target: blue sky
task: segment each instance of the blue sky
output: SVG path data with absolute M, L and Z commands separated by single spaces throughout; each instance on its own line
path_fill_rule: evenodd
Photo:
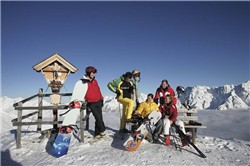
M 140 93 L 155 93 L 156 88 L 160 85 L 162 79 L 167 79 L 174 90 L 179 84 L 185 87 L 199 85 L 214 87 L 229 84 L 237 85 L 249 80 L 249 45 L 250 29 L 249 25 L 250 15 L 249 11 L 250 7 L 249 2 L 172 2 L 168 1 L 154 2 L 147 1 L 143 2 L 121 2 L 117 1 L 97 2 L 76 1 L 72 2 L 63 1 L 59 2 L 29 2 L 1 2 L 1 70 L 2 96 L 15 97 L 28 97 L 36 93 L 39 88 L 47 89 L 47 84 L 42 74 L 35 71 L 32 67 L 55 53 L 59 54 L 79 69 L 75 74 L 70 74 L 61 92 L 72 92 L 75 82 L 82 77 L 85 67 L 91 65 L 95 66 L 98 71 L 96 75 L 103 95 L 114 95 L 107 89 L 107 83 L 125 72 L 135 69 L 141 71 Z M 46 93 L 51 93 L 49 88 Z

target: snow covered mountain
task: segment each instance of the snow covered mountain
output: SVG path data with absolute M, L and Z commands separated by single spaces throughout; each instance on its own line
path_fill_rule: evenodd
M 232 85 L 225 85 L 221 87 L 214 87 L 212 88 L 204 86 L 200 86 L 190 87 L 186 88 L 186 94 L 185 94 L 189 101 L 191 107 L 199 109 L 216 109 L 220 110 L 235 109 L 249 109 L 250 107 L 250 81 L 246 82 L 236 86 Z

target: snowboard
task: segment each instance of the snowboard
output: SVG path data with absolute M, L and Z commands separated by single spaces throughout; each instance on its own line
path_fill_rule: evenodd
M 126 150 L 131 151 L 136 151 L 139 147 L 144 138 L 145 138 L 150 131 L 156 124 L 161 118 L 162 116 L 161 112 L 157 111 L 152 111 L 148 116 L 148 118 L 144 120 L 144 121 L 140 126 L 131 136 L 124 144 Z
M 53 144 L 51 152 L 52 156 L 57 157 L 57 158 L 67 154 L 69 148 L 70 142 L 72 135 L 73 131 L 73 127 L 76 126 L 76 123 L 82 104 L 86 104 L 84 102 L 84 98 L 88 88 L 88 84 L 82 80 L 78 80 L 80 81 L 77 81 L 74 87 L 68 110 L 66 112 L 62 125 L 59 129 L 59 131 Z

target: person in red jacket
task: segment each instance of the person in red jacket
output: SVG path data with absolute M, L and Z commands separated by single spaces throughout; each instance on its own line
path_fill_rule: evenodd
M 165 102 L 159 106 L 159 109 L 162 114 L 163 128 L 163 132 L 165 139 L 164 141 L 166 146 L 169 146 L 170 144 L 170 128 L 172 124 L 173 123 L 174 123 L 178 126 L 180 126 L 180 128 L 183 132 L 185 135 L 186 133 L 184 126 L 184 122 L 180 120 L 177 120 L 178 114 L 177 109 L 175 104 L 173 104 L 173 98 L 169 93 L 167 96 L 166 94 Z M 184 140 L 182 140 L 182 145 L 184 146 L 186 145 Z
M 97 69 L 92 66 L 88 66 L 85 70 L 85 75 L 83 76 L 83 80 L 87 82 L 88 86 L 88 88 L 85 96 L 85 100 L 87 103 L 87 109 L 91 111 L 95 119 L 95 137 L 98 138 L 104 137 L 106 134 L 105 132 L 106 128 L 103 119 L 102 111 L 103 103 L 103 98 L 100 88 L 96 79 L 95 78 L 95 74 L 97 73 Z
M 178 100 L 176 100 L 174 91 L 170 86 L 168 83 L 168 81 L 164 79 L 164 81 L 163 79 L 159 88 L 157 88 L 154 99 L 154 101 L 157 105 L 159 103 L 160 105 L 164 103 L 164 100 L 168 94 L 172 96 L 173 97 L 173 101 L 175 105 L 177 101 Z

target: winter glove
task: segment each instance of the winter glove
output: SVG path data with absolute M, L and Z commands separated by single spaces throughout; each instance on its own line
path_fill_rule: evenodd
M 116 91 L 117 96 L 119 96 L 121 94 L 119 90 Z
M 72 109 L 75 108 L 80 108 L 81 106 L 81 102 L 75 100 L 71 102 L 70 102 L 68 106 L 68 107 Z
M 118 89 L 116 92 L 117 96 L 116 94 L 116 100 L 121 94 L 119 90 Z
M 86 105 L 87 105 L 85 101 L 84 103 L 82 103 L 81 109 L 84 110 L 86 109 Z
M 168 116 L 170 115 L 170 108 L 166 108 L 165 115 Z

